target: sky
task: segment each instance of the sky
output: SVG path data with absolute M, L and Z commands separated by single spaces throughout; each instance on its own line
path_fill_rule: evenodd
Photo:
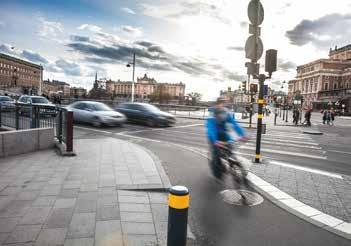
M 200 92 L 205 100 L 211 100 L 217 97 L 220 91 L 228 87 L 237 88 L 242 80 L 247 80 L 244 48 L 246 40 L 249 36 L 248 27 L 247 6 L 250 0 L 78 0 L 0 0 L 0 52 L 10 54 L 44 66 L 44 79 L 54 79 L 68 82 L 73 86 L 81 86 L 88 89 L 92 87 L 96 71 L 99 78 L 128 81 L 132 80 L 132 71 L 124 65 L 132 60 L 132 53 L 136 52 L 136 76 L 141 77 L 146 73 L 160 82 L 176 83 L 181 82 L 185 83 L 187 92 Z M 351 43 L 351 0 L 322 1 L 318 0 L 261 0 L 265 11 L 265 18 L 261 28 L 261 36 L 265 49 L 278 49 L 278 71 L 266 83 L 275 89 L 280 89 L 282 81 L 288 81 L 294 78 L 296 73 L 296 66 L 321 58 L 327 58 L 329 49 L 336 46 L 340 47 Z M 259 61 L 262 65 L 261 72 L 263 72 L 264 56 Z

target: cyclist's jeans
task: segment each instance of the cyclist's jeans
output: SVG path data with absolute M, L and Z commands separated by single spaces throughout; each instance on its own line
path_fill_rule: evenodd
M 223 175 L 224 168 L 220 156 L 219 152 L 218 147 L 217 147 L 213 144 L 209 145 L 211 146 L 212 157 L 210 163 L 212 173 L 216 178 L 221 179 Z

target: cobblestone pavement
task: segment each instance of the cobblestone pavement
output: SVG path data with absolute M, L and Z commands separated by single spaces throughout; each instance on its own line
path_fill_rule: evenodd
M 165 188 L 170 185 L 167 177 L 161 167 L 150 153 L 134 144 L 111 138 L 88 140 L 76 140 L 75 145 L 78 155 L 74 157 L 60 157 L 52 150 L 43 151 L 2 159 L 0 165 L 0 245 L 65 245 L 69 246 L 80 245 L 88 246 L 113 245 L 166 245 L 166 239 L 168 210 L 166 193 L 124 190 L 122 189 L 149 188 Z
M 351 195 L 350 191 L 351 187 L 351 177 L 343 175 L 341 179 L 294 169 L 272 164 L 256 164 L 251 167 L 251 171 L 258 176 L 268 182 L 302 202 L 319 210 L 325 213 L 348 222 L 351 222 Z

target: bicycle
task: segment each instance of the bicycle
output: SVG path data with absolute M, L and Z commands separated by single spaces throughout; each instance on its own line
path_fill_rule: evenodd
M 238 190 L 238 192 L 241 197 L 244 204 L 247 204 L 247 199 L 243 192 L 243 188 L 248 188 L 248 183 L 247 176 L 249 172 L 248 168 L 239 161 L 233 151 L 235 147 L 235 145 L 233 144 L 227 143 L 220 146 L 218 146 L 219 152 L 219 157 L 221 158 L 223 170 L 225 174 L 226 173 L 232 175 L 234 183 Z

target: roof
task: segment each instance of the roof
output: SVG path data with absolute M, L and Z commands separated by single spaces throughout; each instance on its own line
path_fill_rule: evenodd
M 351 50 L 351 44 L 347 45 L 343 47 L 334 49 L 335 50 L 330 50 L 329 54 L 331 55 L 341 52 L 349 50 Z
M 2 58 L 25 65 L 33 67 L 39 69 L 43 70 L 43 67 L 40 65 L 30 62 L 24 60 L 11 56 L 4 54 L 5 53 L 0 53 L 0 58 Z

